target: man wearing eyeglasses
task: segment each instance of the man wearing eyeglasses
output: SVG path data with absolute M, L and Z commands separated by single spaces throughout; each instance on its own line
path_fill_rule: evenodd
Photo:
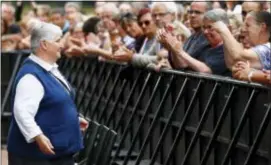
M 191 36 L 191 32 L 190 31 L 183 23 L 178 21 L 178 11 L 177 6 L 175 2 L 168 2 L 164 1 L 166 2 L 154 2 L 151 7 L 152 17 L 156 24 L 158 28 L 168 28 L 166 27 L 173 24 L 179 27 L 183 34 L 185 39 Z
M 201 52 L 208 47 L 208 43 L 209 44 L 202 31 L 203 19 L 204 13 L 211 9 L 212 7 L 210 3 L 208 2 L 199 2 L 195 1 L 191 3 L 191 7 L 189 11 L 188 10 L 189 15 L 189 19 L 191 26 L 194 30 L 194 34 L 189 37 L 183 45 L 183 50 L 188 54 L 193 57 L 195 57 Z M 169 58 L 169 60 L 171 64 L 174 69 L 182 69 L 182 61 L 177 57 L 179 56 L 172 53 L 175 51 L 170 50 L 171 52 Z

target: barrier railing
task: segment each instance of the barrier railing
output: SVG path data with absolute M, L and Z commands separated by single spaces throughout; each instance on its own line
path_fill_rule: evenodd
M 76 102 L 79 110 L 85 117 L 103 124 L 114 130 L 118 133 L 118 141 L 112 154 L 112 164 L 162 164 L 186 165 L 190 164 L 197 165 L 224 165 L 228 164 L 235 165 L 267 165 L 269 158 L 269 126 L 271 102 L 270 95 L 271 89 L 262 85 L 237 81 L 230 78 L 200 74 L 191 72 L 184 72 L 168 70 L 163 70 L 159 73 L 150 70 L 140 69 L 108 62 L 101 62 L 94 58 L 63 58 L 59 64 L 62 72 L 75 88 L 77 93 Z

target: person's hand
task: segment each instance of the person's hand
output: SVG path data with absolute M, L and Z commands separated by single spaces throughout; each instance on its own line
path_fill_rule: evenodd
M 81 56 L 85 54 L 85 53 L 82 48 L 76 45 L 75 45 L 71 46 L 71 47 L 67 49 L 65 53 L 69 56 Z
M 172 34 L 168 32 L 164 29 L 163 29 L 158 32 L 158 36 L 157 38 L 160 43 L 163 44 L 164 47 L 171 51 L 178 51 L 183 48 L 183 43 L 177 39 L 177 37 Z
M 88 121 L 81 117 L 79 117 L 80 129 L 80 130 L 84 132 L 88 127 L 89 124 Z
M 132 50 L 130 50 L 124 46 L 122 47 L 114 53 L 113 58 L 114 60 L 122 62 L 128 62 L 132 60 L 132 57 L 134 53 Z
M 36 136 L 34 139 L 42 153 L 49 155 L 55 155 L 55 152 L 53 150 L 54 148 L 50 141 L 44 134 L 39 134 L 41 135 Z
M 162 59 L 162 61 L 161 59 L 155 67 L 155 71 L 159 72 L 161 69 L 162 68 L 167 68 L 172 69 L 172 68 L 168 60 L 166 59 Z
M 244 69 L 249 66 L 246 65 L 248 64 L 242 61 L 240 61 L 236 63 L 232 68 L 232 72 L 235 73 Z
M 69 39 L 71 42 L 72 43 L 75 45 L 80 46 L 78 47 L 82 47 L 86 45 L 85 41 L 83 39 L 73 38 L 75 37 L 70 37 Z
M 240 80 L 246 81 L 250 80 L 248 78 L 249 73 L 253 70 L 250 67 L 250 66 L 249 62 L 240 61 L 236 63 L 232 69 L 233 75 L 233 77 Z
M 216 21 L 218 22 L 214 22 L 212 25 L 213 30 L 217 31 L 218 33 L 222 33 L 221 32 L 229 30 L 227 26 L 224 22 L 220 21 Z
M 11 35 L 6 35 L 2 36 L 1 41 L 9 40 L 13 42 L 18 42 L 22 40 L 23 38 L 21 34 L 9 34 Z
M 98 45 L 91 43 L 90 44 L 86 44 L 82 47 L 82 51 L 86 54 L 96 54 L 100 48 L 99 49 Z
M 168 49 L 170 48 L 169 44 L 166 39 L 167 32 L 166 32 L 164 28 L 159 30 L 158 29 L 157 35 L 157 39 L 162 45 Z

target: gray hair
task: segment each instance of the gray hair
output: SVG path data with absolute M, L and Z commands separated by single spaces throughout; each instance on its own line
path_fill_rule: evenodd
M 229 25 L 229 19 L 225 10 L 221 9 L 214 9 L 212 10 L 211 10 L 205 13 L 204 15 L 204 19 L 206 19 L 206 18 L 214 22 L 221 21 L 225 23 L 227 25 Z
M 116 4 L 116 3 L 111 2 L 107 2 L 107 3 L 103 5 L 103 11 L 110 11 L 112 14 L 113 18 L 116 17 L 118 17 L 120 13 L 119 9 Z
M 177 9 L 178 13 L 184 14 L 185 13 L 185 9 L 183 5 L 183 4 L 178 3 L 180 4 L 175 4 L 177 5 Z
M 158 2 L 154 2 L 151 6 L 151 10 L 158 5 L 164 5 L 166 7 L 167 11 L 168 12 L 175 15 L 175 20 L 177 17 L 177 13 L 178 11 L 176 3 L 171 1 L 167 2 L 169 1 L 156 1 Z
M 77 12 L 80 12 L 81 11 L 81 7 L 80 3 L 76 2 L 68 2 L 65 4 L 65 8 L 75 8 Z
M 40 42 L 46 40 L 53 41 L 57 39 L 57 38 L 62 36 L 62 30 L 57 26 L 50 23 L 47 23 L 36 20 L 31 20 L 29 23 L 30 28 L 31 26 L 30 32 L 31 30 L 31 40 L 30 38 L 31 44 L 31 49 L 33 53 L 35 53 L 37 48 L 39 48 L 40 44 Z

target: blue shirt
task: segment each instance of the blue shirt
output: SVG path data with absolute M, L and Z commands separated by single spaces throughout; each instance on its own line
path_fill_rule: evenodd
M 259 57 L 261 63 L 263 67 L 263 69 L 270 70 L 271 70 L 271 54 L 270 43 L 269 43 L 262 45 L 258 45 L 252 48 L 253 51 L 256 52 L 256 53 Z

